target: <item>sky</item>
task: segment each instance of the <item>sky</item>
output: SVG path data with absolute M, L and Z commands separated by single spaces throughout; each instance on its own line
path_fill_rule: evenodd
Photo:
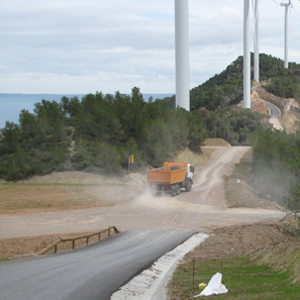
M 50 0 L 6 0 L 1 2 L 0 19 L 0 93 L 36 93 L 81 94 L 100 92 L 113 94 L 117 91 L 129 94 L 134 86 L 139 87 L 142 93 L 175 93 L 175 47 L 174 0 Z M 221 72 L 243 52 L 243 0 L 189 0 L 190 60 L 190 87 L 192 88 L 204 82 L 214 75 Z M 260 51 L 284 59 L 284 8 L 279 5 L 279 0 L 260 0 Z M 290 13 L 291 21 L 289 32 L 289 61 L 300 63 L 300 1 L 292 0 L 294 8 Z

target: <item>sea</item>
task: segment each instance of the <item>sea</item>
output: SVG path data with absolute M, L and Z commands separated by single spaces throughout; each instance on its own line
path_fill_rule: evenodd
M 32 113 L 35 107 L 34 104 L 43 101 L 41 100 L 55 101 L 59 102 L 63 96 L 69 97 L 70 98 L 76 96 L 81 100 L 85 94 L 20 94 L 0 93 L 0 128 L 4 128 L 6 121 L 13 122 L 17 124 L 19 123 L 19 115 L 22 109 L 27 110 Z M 172 96 L 174 94 L 143 94 L 144 100 L 148 101 L 149 97 L 152 96 L 154 100 L 157 99 L 161 99 Z
M 66 95 L 60 94 L 16 94 L 0 93 L 0 128 L 4 128 L 6 121 L 13 122 L 19 124 L 19 115 L 22 109 L 28 110 L 29 112 L 33 113 L 34 108 L 35 108 L 34 104 L 43 101 L 41 100 L 55 101 L 59 102 L 63 96 L 70 97 L 76 96 L 73 94 L 64 94 Z M 80 100 L 84 95 L 77 94 Z

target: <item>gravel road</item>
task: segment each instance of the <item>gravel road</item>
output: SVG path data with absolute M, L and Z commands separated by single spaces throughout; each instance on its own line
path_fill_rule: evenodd
M 105 207 L 86 209 L 18 215 L 0 215 L 1 226 L 0 231 L 0 238 L 28 236 L 89 231 L 114 225 L 121 229 L 181 230 L 188 230 L 206 232 L 210 232 L 210 228 L 234 224 L 249 223 L 265 219 L 281 217 L 282 213 L 278 211 L 259 209 L 228 209 L 225 205 L 225 194 L 223 184 L 223 179 L 226 172 L 230 175 L 235 165 L 245 152 L 249 150 L 249 147 L 217 147 L 215 151 L 205 163 L 195 169 L 195 182 L 191 193 L 183 192 L 174 198 L 166 195 L 153 197 L 147 188 L 138 196 L 127 202 Z

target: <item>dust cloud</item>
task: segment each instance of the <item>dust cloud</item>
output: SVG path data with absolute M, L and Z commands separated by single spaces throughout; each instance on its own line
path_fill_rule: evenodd
M 270 200 L 279 204 L 286 207 L 286 202 L 285 198 L 289 196 L 291 192 L 291 185 L 296 182 L 295 176 L 288 171 L 281 167 L 279 163 L 275 163 L 276 167 L 272 167 L 269 165 L 260 162 L 259 166 L 255 166 L 253 170 L 251 183 L 259 195 L 261 197 Z

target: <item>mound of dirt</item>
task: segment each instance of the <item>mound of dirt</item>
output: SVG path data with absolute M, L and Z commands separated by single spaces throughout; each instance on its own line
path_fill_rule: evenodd
M 121 185 L 142 184 L 146 184 L 146 179 L 144 175 L 139 173 L 131 173 L 127 175 L 123 176 L 110 176 L 80 171 L 66 171 L 62 172 L 54 172 L 50 174 L 42 176 L 35 176 L 27 180 L 19 181 L 19 183 L 40 184 L 69 184 L 92 185 Z
M 283 226 L 279 223 L 266 222 L 264 223 L 260 223 L 248 225 L 224 227 L 215 229 L 212 236 L 209 238 L 194 251 L 188 254 L 183 262 L 192 261 L 193 259 L 214 260 L 225 258 L 238 256 L 243 254 L 247 254 L 266 246 L 267 245 L 272 245 L 292 237 L 286 233 Z

